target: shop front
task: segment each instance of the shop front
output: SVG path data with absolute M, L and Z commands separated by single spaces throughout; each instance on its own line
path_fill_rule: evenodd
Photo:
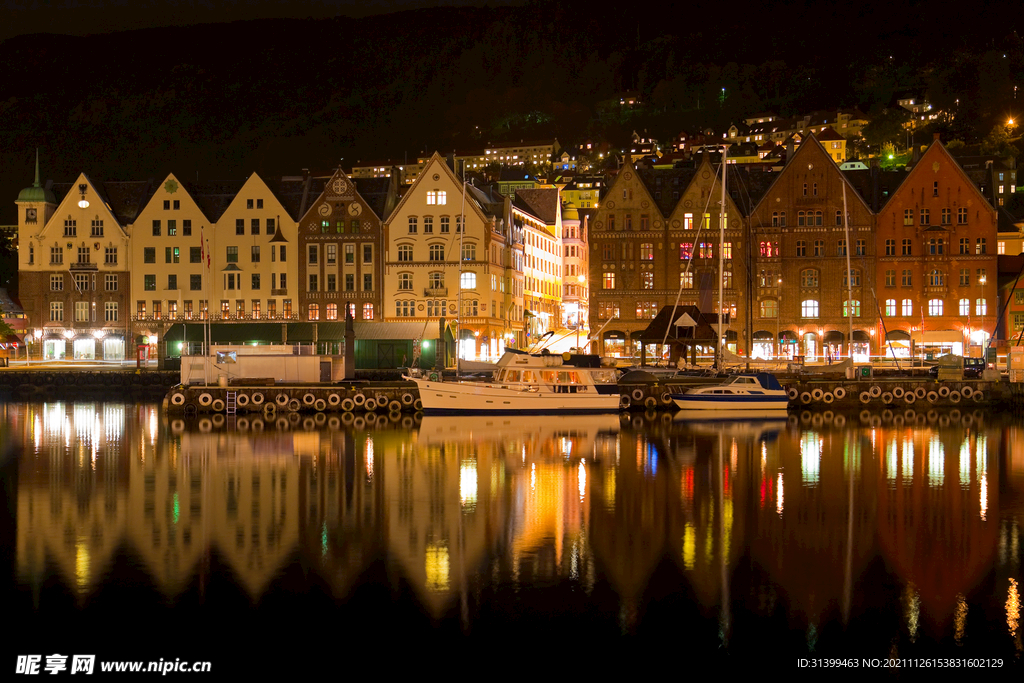
M 899 359 L 911 357 L 911 337 L 910 333 L 900 330 L 889 330 L 885 337 L 885 347 L 882 354 L 886 358 L 894 358 Z
M 791 361 L 795 359 L 798 354 L 799 343 L 797 334 L 789 330 L 785 330 L 778 333 L 779 345 L 779 358 Z
M 773 333 L 763 330 L 759 330 L 754 333 L 751 357 L 755 359 L 773 360 L 775 355 L 774 341 L 774 337 Z
M 861 330 L 854 330 L 853 333 L 851 347 L 851 354 L 855 363 L 865 363 L 870 362 L 871 347 L 869 334 Z
M 962 330 L 921 330 L 911 333 L 912 350 L 914 355 L 926 360 L 932 360 L 944 355 L 953 355 L 962 356 L 964 348 L 964 336 Z
M 622 358 L 627 356 L 627 333 L 617 330 L 608 330 L 603 333 L 602 338 L 602 355 L 610 357 Z
M 52 361 L 60 361 L 66 358 L 68 341 L 63 335 L 53 334 L 47 334 L 42 338 L 43 353 L 43 360 Z

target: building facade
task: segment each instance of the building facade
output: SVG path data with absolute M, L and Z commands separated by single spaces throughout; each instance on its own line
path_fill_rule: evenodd
M 873 215 L 868 205 L 839 169 L 829 152 L 810 134 L 797 149 L 751 215 L 751 227 L 758 248 L 753 283 L 753 355 L 763 358 L 803 358 L 808 361 L 836 359 L 848 355 L 852 312 L 854 358 L 866 359 L 871 350 L 870 338 L 876 317 L 871 292 L 874 275 Z M 847 257 L 852 271 L 852 280 L 847 280 Z
M 129 321 L 130 224 L 153 190 L 148 182 L 98 183 L 81 173 L 74 183 L 45 188 L 40 184 L 37 160 L 35 183 L 18 194 L 19 290 L 27 322 L 31 355 L 50 360 L 123 360 L 133 352 Z
M 998 316 L 996 247 L 998 236 L 997 212 L 937 138 L 932 143 L 877 216 L 877 267 L 878 299 L 889 338 L 909 339 L 912 347 L 937 355 L 948 353 L 979 356 L 987 346 Z
M 382 213 L 386 213 L 395 203 L 394 189 L 397 179 L 367 179 L 360 182 L 384 187 L 384 201 L 376 201 L 380 193 L 376 192 L 367 198 L 360 193 L 356 183 L 339 168 L 324 184 L 320 195 L 312 202 L 299 224 L 299 277 L 301 282 L 300 305 L 305 321 L 338 321 L 350 316 L 355 320 L 369 321 L 381 319 L 383 313 L 384 253 Z
M 415 321 L 436 325 L 440 319 L 458 320 L 460 356 L 464 358 L 497 358 L 506 344 L 520 345 L 524 342 L 523 327 L 525 316 L 522 278 L 513 277 L 512 270 L 523 273 L 522 252 L 523 231 L 515 229 L 509 199 L 463 183 L 439 155 L 435 154 L 385 222 L 384 296 L 386 320 Z

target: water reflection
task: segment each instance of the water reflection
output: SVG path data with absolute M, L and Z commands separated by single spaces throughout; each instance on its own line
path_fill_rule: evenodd
M 925 422 L 900 416 L 781 422 L 706 424 L 612 416 L 431 418 L 353 423 L 314 421 L 167 423 L 153 405 L 47 403 L 5 406 L 2 418 L 5 438 L 26 444 L 18 487 L 16 564 L 21 581 L 36 590 L 54 575 L 84 604 L 109 580 L 118 555 L 130 547 L 161 592 L 171 601 L 211 570 L 210 555 L 217 554 L 255 604 L 295 562 L 316 575 L 339 600 L 353 594 L 370 565 L 382 559 L 413 591 L 426 613 L 439 620 L 456 607 L 464 626 L 488 607 L 482 601 L 544 586 L 591 595 L 603 585 L 616 596 L 615 626 L 626 634 L 641 629 L 653 586 L 664 578 L 697 606 L 690 625 L 728 649 L 744 631 L 771 623 L 798 634 L 808 652 L 844 636 L 832 626 L 867 623 L 899 652 L 921 642 L 971 643 L 973 634 L 1000 631 L 1008 649 L 1020 652 L 1020 527 L 1024 489 L 1024 431 L 1014 423 L 982 421 L 980 413 Z

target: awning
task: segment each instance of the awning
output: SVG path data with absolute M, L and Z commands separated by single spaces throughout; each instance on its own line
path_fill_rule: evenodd
M 887 341 L 908 341 L 909 343 L 911 337 L 909 333 L 901 330 L 892 330 L 887 333 L 885 337 Z
M 789 330 L 779 331 L 779 341 L 786 343 L 797 343 L 798 338 L 795 332 Z
M 753 338 L 756 341 L 770 341 L 774 339 L 774 335 L 772 332 L 761 330 L 754 333 Z
M 852 339 L 854 342 L 863 343 L 869 343 L 869 335 L 861 330 L 854 330 L 853 332 Z
M 962 331 L 954 330 L 927 330 L 913 332 L 911 338 L 915 343 L 924 344 L 934 344 L 963 343 L 964 336 Z
M 282 323 L 211 323 L 210 327 L 211 341 L 215 344 L 242 344 L 255 342 L 278 344 L 282 343 Z M 197 321 L 190 323 L 176 323 L 170 327 L 164 337 L 164 341 L 168 343 L 185 341 L 190 342 L 203 343 L 205 334 L 205 323 L 201 321 Z
M 625 340 L 627 337 L 626 333 L 621 331 L 615 330 L 608 330 L 603 333 L 602 338 L 606 340 L 613 339 L 618 339 Z
M 843 343 L 845 337 L 843 333 L 837 330 L 833 330 L 826 332 L 823 339 L 824 343 Z

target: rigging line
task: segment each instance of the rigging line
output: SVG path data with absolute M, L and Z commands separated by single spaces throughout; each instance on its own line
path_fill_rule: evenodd
M 704 228 L 704 217 L 710 204 L 713 193 L 709 191 L 708 198 L 701 216 L 701 221 L 697 230 L 694 235 L 690 248 L 690 252 L 684 269 L 682 274 L 688 273 L 692 264 L 694 246 L 699 238 L 701 232 Z M 682 292 L 684 279 L 680 276 L 680 282 L 670 318 L 670 321 L 666 328 L 662 343 L 662 347 L 666 344 L 668 333 L 675 318 L 675 313 L 678 307 Z

